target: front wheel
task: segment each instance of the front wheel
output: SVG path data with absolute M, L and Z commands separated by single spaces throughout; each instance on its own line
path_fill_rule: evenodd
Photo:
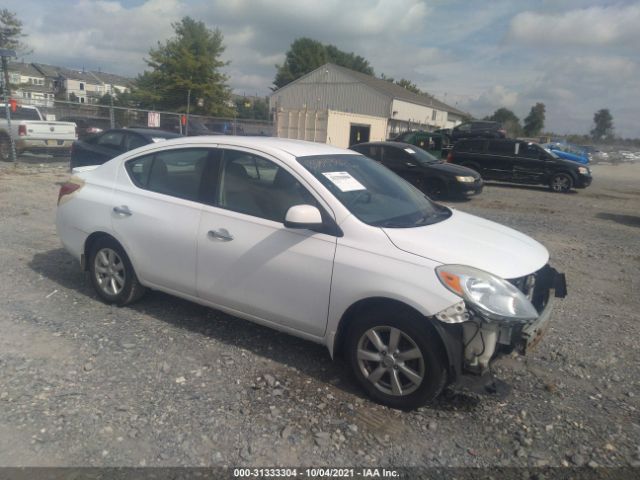
M 573 186 L 573 182 L 572 177 L 565 173 L 557 173 L 552 176 L 550 182 L 550 187 L 552 191 L 559 193 L 566 193 L 570 191 Z
M 105 237 L 97 240 L 91 249 L 89 257 L 89 267 L 92 283 L 98 295 L 107 303 L 122 306 L 132 303 L 141 297 L 146 290 L 139 282 L 132 265 L 124 250 L 117 241 L 111 238 Z
M 347 339 L 347 350 L 350 367 L 358 382 L 375 401 L 393 408 L 404 409 L 417 408 L 434 399 L 440 394 L 445 385 L 447 377 L 442 352 L 436 335 L 426 324 L 427 320 L 419 315 L 393 309 L 377 309 L 368 311 L 356 319 L 349 331 Z
M 430 198 L 435 200 L 442 199 L 446 197 L 448 192 L 446 184 L 442 181 L 437 179 L 432 179 L 426 181 L 424 185 L 424 193 Z

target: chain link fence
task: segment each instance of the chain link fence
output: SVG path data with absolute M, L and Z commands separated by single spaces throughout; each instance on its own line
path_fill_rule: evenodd
M 37 106 L 46 119 L 52 120 L 77 122 L 84 119 L 88 123 L 93 122 L 105 126 L 99 128 L 156 128 L 186 135 L 222 134 L 235 135 L 247 135 L 270 136 L 274 135 L 274 122 L 261 120 L 204 116 L 173 112 L 159 111 L 95 104 L 88 104 L 59 100 L 43 102 L 26 99 L 20 99 L 20 104 Z

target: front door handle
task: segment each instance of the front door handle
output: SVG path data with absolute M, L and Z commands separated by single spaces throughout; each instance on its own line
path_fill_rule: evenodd
M 128 216 L 132 215 L 132 213 L 129 208 L 125 205 L 121 205 L 123 206 L 117 206 L 113 208 L 113 212 L 120 215 Z
M 212 239 L 226 242 L 229 241 L 233 240 L 234 237 L 227 230 L 223 228 L 221 228 L 217 230 L 212 230 L 208 231 L 208 237 Z

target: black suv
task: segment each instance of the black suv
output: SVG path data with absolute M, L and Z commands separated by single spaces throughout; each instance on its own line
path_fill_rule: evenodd
M 453 128 L 450 134 L 450 138 L 452 142 L 456 141 L 463 138 L 475 138 L 479 137 L 484 138 L 506 138 L 506 131 L 500 122 L 490 121 L 472 121 L 470 122 L 463 123 Z
M 587 188 L 591 183 L 592 179 L 590 169 L 576 162 L 562 159 L 553 153 L 534 143 L 512 139 L 465 139 L 457 142 L 454 146 L 447 159 L 448 163 L 453 163 L 473 169 L 480 173 L 484 180 L 495 180 L 529 184 L 540 184 L 549 185 L 552 190 L 558 192 L 567 192 L 573 188 Z

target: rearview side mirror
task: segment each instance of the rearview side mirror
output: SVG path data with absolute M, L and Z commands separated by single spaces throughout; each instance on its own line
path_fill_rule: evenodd
M 303 204 L 301 205 L 295 205 L 289 208 L 285 217 L 284 226 L 288 228 L 301 229 L 315 229 L 322 227 L 323 223 L 321 213 L 316 206 Z

